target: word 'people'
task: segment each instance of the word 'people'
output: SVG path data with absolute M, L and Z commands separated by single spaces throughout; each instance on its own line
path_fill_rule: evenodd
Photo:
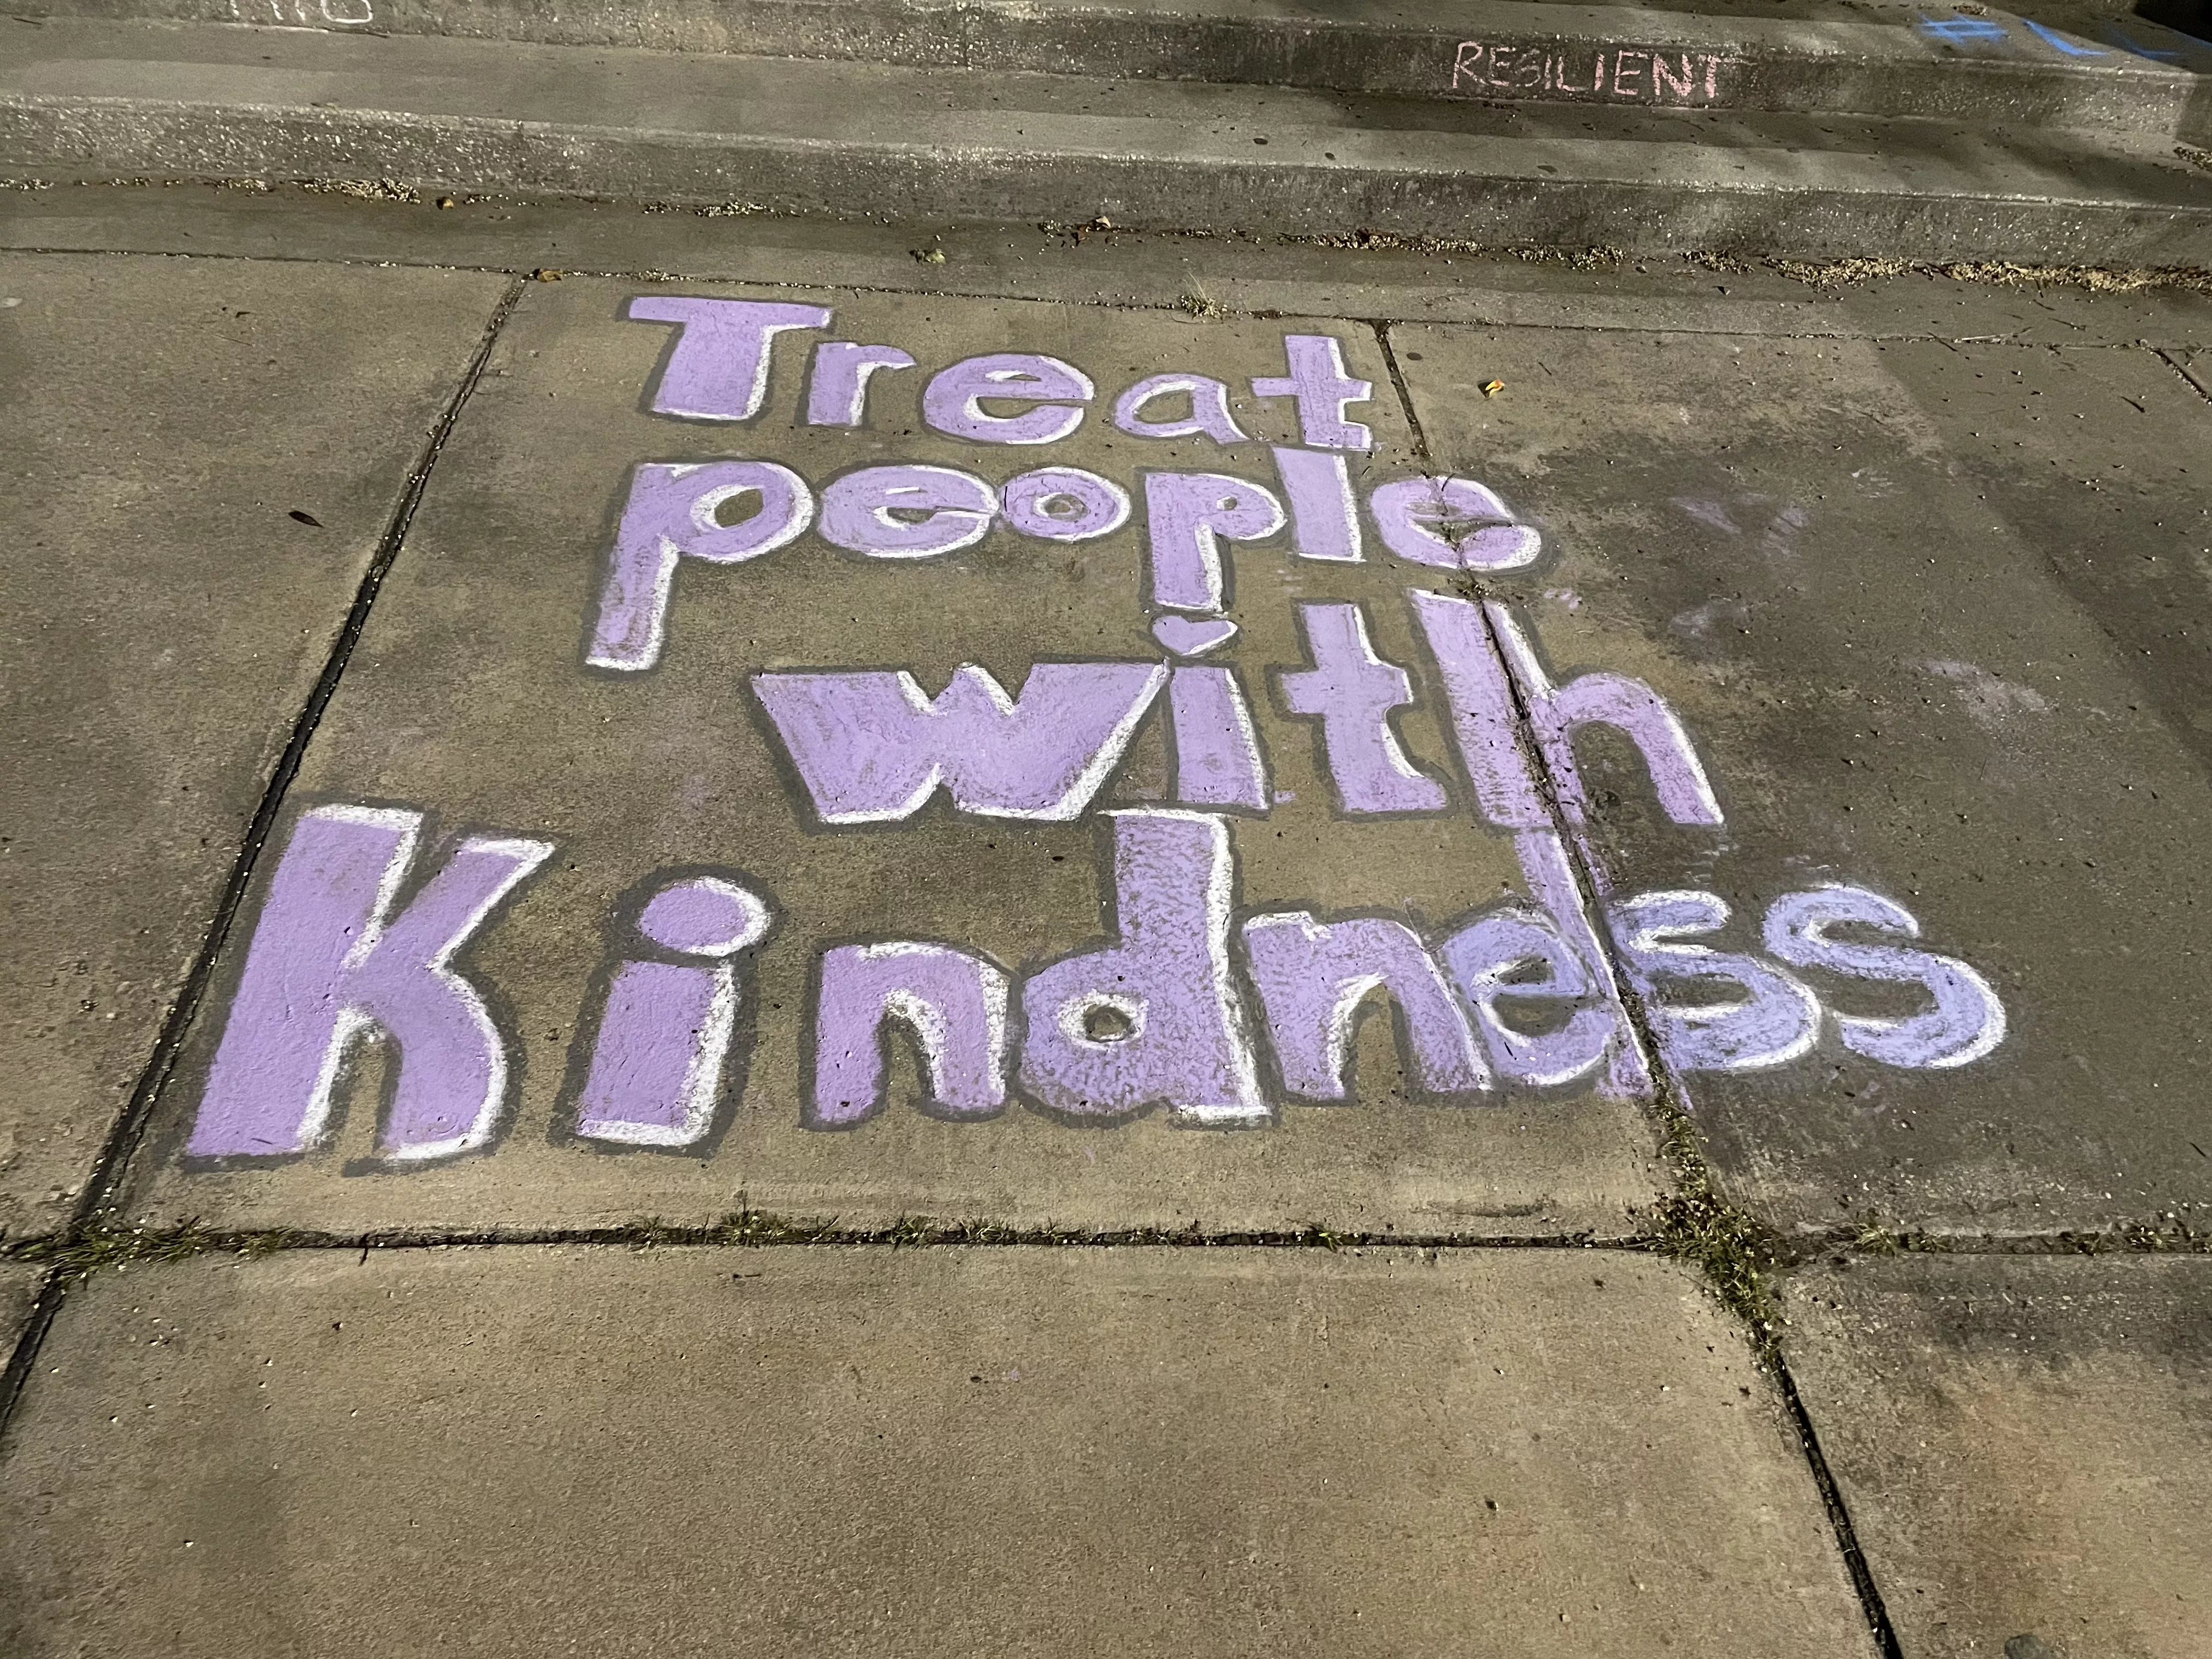
M 661 658 L 678 570 L 684 560 L 725 566 L 763 558 L 809 532 L 847 552 L 884 561 L 933 560 L 975 545 L 998 526 L 1046 543 L 1078 544 L 1121 531 L 1139 511 L 1130 489 L 1091 471 L 1065 465 L 1030 467 L 996 484 L 963 467 L 905 462 L 865 465 L 816 485 L 776 461 L 726 459 L 639 464 L 632 471 L 585 657 L 592 666 L 627 672 L 653 668 Z M 1286 532 L 1295 557 L 1335 564 L 1364 562 L 1366 537 L 1346 455 L 1373 449 L 1371 431 L 1346 411 L 1372 398 L 1372 382 L 1350 376 L 1333 336 L 1285 335 L 1285 374 L 1250 378 L 1254 395 L 1295 402 L 1302 445 L 1270 445 L 1271 481 L 1212 471 L 1146 471 L 1140 480 L 1150 607 L 1164 611 L 1219 612 L 1229 598 L 1224 544 L 1260 542 Z M 827 329 L 834 313 L 814 305 L 645 295 L 629 301 L 630 318 L 679 325 L 651 398 L 655 413 L 690 421 L 744 423 L 764 410 L 772 339 L 787 331 Z M 1036 447 L 1066 440 L 1080 427 L 1097 390 L 1080 368 L 1049 355 L 998 351 L 957 362 L 930 377 L 921 396 L 924 423 L 949 437 L 988 446 Z M 1486 486 L 1468 478 L 1418 477 L 1386 481 L 1366 492 L 1366 515 L 1391 555 L 1419 566 L 1495 572 L 1525 568 L 1540 556 L 1542 538 Z M 1152 440 L 1202 437 L 1224 447 L 1251 442 L 1233 416 L 1228 383 L 1202 374 L 1169 372 L 1139 380 L 1114 399 L 1109 419 L 1121 432 Z M 915 365 L 899 347 L 830 340 L 814 346 L 805 410 L 808 424 L 850 428 L 865 423 L 872 377 Z

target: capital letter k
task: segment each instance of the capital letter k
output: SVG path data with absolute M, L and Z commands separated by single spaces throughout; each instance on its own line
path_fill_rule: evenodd
M 516 838 L 469 836 L 396 916 L 392 908 L 416 860 L 423 815 L 411 811 L 329 804 L 301 817 L 270 883 L 185 1152 L 197 1158 L 302 1152 L 323 1133 L 341 1066 L 356 1036 L 380 1031 L 396 1044 L 398 1078 L 380 1150 L 392 1159 L 426 1160 L 482 1146 L 493 1133 L 507 1087 L 506 1044 L 477 989 L 448 964 L 501 902 L 553 852 L 550 843 Z

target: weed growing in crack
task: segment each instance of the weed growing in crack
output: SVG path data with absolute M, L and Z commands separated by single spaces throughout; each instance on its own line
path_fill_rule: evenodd
M 1729 1202 L 1716 1188 L 1688 1114 L 1662 1087 L 1653 1103 L 1662 1127 L 1662 1151 L 1676 1176 L 1680 1190 L 1654 1206 L 1652 1249 L 1698 1268 L 1722 1304 L 1749 1325 L 1755 1346 L 1764 1358 L 1774 1349 L 1782 1321 L 1772 1279 L 1786 1263 L 1780 1240 L 1769 1228 Z
M 221 1250 L 252 1259 L 294 1247 L 303 1237 L 294 1231 L 279 1229 L 238 1232 L 218 1232 L 193 1219 L 167 1229 L 89 1228 L 27 1242 L 9 1253 L 14 1260 L 50 1267 L 68 1274 L 88 1275 L 100 1269 L 140 1263 L 174 1263 Z

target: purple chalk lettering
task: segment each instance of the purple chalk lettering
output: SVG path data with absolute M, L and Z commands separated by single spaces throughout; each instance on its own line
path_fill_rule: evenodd
M 621 963 L 611 981 L 574 1130 L 579 1137 L 620 1145 L 680 1146 L 699 1140 L 711 1124 L 739 997 L 733 971 L 727 963 L 696 967 L 645 959 Z
M 1941 1069 L 1963 1066 L 1995 1050 L 2006 1036 L 2007 1020 L 2001 1001 L 1987 978 L 1963 962 L 1920 949 L 1832 938 L 1828 930 L 1839 925 L 1917 939 L 1920 924 L 1904 907 L 1863 888 L 1833 885 L 1777 898 L 1767 912 L 1763 933 L 1769 952 L 1794 967 L 1824 969 L 1868 981 L 1920 985 L 1933 1000 L 1927 1011 L 1904 1018 L 1882 1018 L 1834 1014 L 1844 1047 L 1870 1059 L 1901 1067 Z
M 293 1153 L 305 1150 L 325 1133 L 339 1072 L 356 1037 L 381 1032 L 398 1046 L 398 1077 L 380 1147 L 392 1160 L 425 1160 L 468 1151 L 490 1139 L 504 1099 L 507 1074 L 506 1043 L 477 991 L 449 963 L 503 901 L 553 852 L 550 843 L 509 837 L 469 836 L 397 915 L 392 907 L 414 865 L 423 815 L 406 810 L 335 805 L 313 808 L 301 817 L 270 882 L 185 1151 L 197 1158 Z
M 1175 760 L 1174 799 L 1183 805 L 1266 811 L 1270 802 L 1265 768 L 1248 702 L 1232 668 L 1183 664 L 1171 669 L 1169 692 Z
M 1488 85 L 1501 87 L 1512 85 L 1510 76 L 1501 79 L 1501 71 L 1515 69 L 1515 58 L 1521 54 L 1522 49 L 1510 46 L 1492 46 L 1490 54 L 1490 70 L 1485 80 Z
M 576 1133 L 580 1137 L 635 1146 L 681 1146 L 701 1139 L 711 1124 L 743 994 L 732 958 L 764 941 L 775 925 L 767 901 L 732 880 L 702 874 L 672 881 L 658 890 L 638 915 L 637 933 L 659 949 L 698 960 L 680 964 L 653 960 L 624 962 L 612 978 L 579 1108 Z
M 1238 477 L 1211 473 L 1155 472 L 1145 474 L 1152 597 L 1154 605 L 1194 611 L 1218 611 L 1224 603 L 1224 580 L 1218 538 L 1243 541 L 1260 540 L 1283 529 L 1285 520 L 1282 505 L 1265 487 Z
M 915 361 L 911 355 L 896 347 L 836 341 L 818 344 L 814 354 L 806 417 L 807 423 L 817 426 L 859 427 L 864 424 L 869 380 L 878 371 L 913 368 Z
M 1461 85 L 1463 78 L 1470 76 L 1479 82 L 1483 78 L 1478 70 L 1485 51 L 1482 43 L 1473 41 L 1458 42 L 1454 64 L 1452 86 L 1456 90 Z
M 1279 683 L 1286 705 L 1294 714 L 1318 719 L 1328 769 L 1344 811 L 1361 815 L 1438 811 L 1449 803 L 1443 788 L 1409 761 L 1391 725 L 1392 711 L 1413 702 L 1410 677 L 1401 669 L 1378 658 L 1370 642 L 1364 613 L 1355 603 L 1304 603 L 1296 608 L 1313 667 L 1281 673 Z
M 585 660 L 595 666 L 629 672 L 647 671 L 660 659 L 678 562 L 685 556 L 718 564 L 738 563 L 775 551 L 801 535 L 814 519 L 815 501 L 805 482 L 793 471 L 771 462 L 735 461 L 641 465 L 635 467 Z M 724 526 L 718 516 L 725 503 L 751 493 L 761 497 L 757 510 L 733 525 Z
M 1474 1011 L 1485 1046 L 1498 1074 L 1533 1087 L 1559 1087 L 1583 1077 L 1604 1060 L 1620 1021 L 1613 1006 L 1587 1006 L 1595 988 L 1583 957 L 1570 945 L 1548 913 L 1530 906 L 1510 904 L 1483 913 L 1445 939 L 1438 951 L 1454 983 Z M 1528 1032 L 1508 1019 L 1499 1005 L 1526 1006 L 1550 1022 L 1551 1029 Z M 1557 1018 L 1561 1004 L 1570 1005 L 1564 1022 Z
M 1291 397 L 1297 401 L 1304 443 L 1312 448 L 1366 451 L 1374 447 L 1369 427 L 1344 420 L 1344 411 L 1349 404 L 1372 400 L 1372 382 L 1348 377 L 1337 338 L 1324 335 L 1286 335 L 1284 342 L 1289 373 L 1286 376 L 1255 378 L 1251 383 L 1255 395 L 1263 398 Z
M 922 402 L 924 419 L 933 428 L 953 436 L 995 444 L 1044 445 L 1066 438 L 1079 427 L 1095 389 L 1090 378 L 1072 365 L 1054 357 L 1022 353 L 1000 353 L 965 359 L 939 372 L 928 384 Z M 986 413 L 983 402 L 1015 399 L 1037 405 L 1015 416 Z
M 1460 757 L 1484 817 L 1493 825 L 1534 831 L 1551 823 L 1535 775 L 1520 745 L 1512 686 L 1490 642 L 1483 615 L 1474 602 L 1415 589 L 1410 594 L 1415 617 L 1437 666 Z
M 787 330 L 826 328 L 833 319 L 831 310 L 814 306 L 670 295 L 640 295 L 629 300 L 625 315 L 632 320 L 677 323 L 681 328 L 656 387 L 651 406 L 655 412 L 685 419 L 739 422 L 753 420 L 764 406 L 769 380 L 770 338 Z
M 1685 728 L 1670 707 L 1642 681 L 1608 672 L 1589 672 L 1555 687 L 1510 607 L 1486 601 L 1485 611 L 1527 707 L 1528 717 L 1568 817 L 1578 823 L 1587 821 L 1588 805 L 1573 751 L 1572 737 L 1577 729 L 1589 724 L 1609 724 L 1630 738 L 1644 757 L 1661 805 L 1676 823 L 1717 827 L 1724 822 L 1708 777 Z
M 1613 900 L 1609 920 L 1627 975 L 1643 997 L 1663 1057 L 1679 1070 L 1739 1072 L 1784 1064 L 1808 1052 L 1817 1036 L 1822 1009 L 1811 991 L 1790 975 L 1757 957 L 1682 941 L 1685 936 L 1715 933 L 1729 922 L 1729 907 L 1717 895 L 1704 891 L 1662 890 Z M 1682 1006 L 1662 1001 L 1660 993 L 1668 979 L 1698 984 L 1709 994 L 1712 981 L 1733 983 L 1742 994 L 1728 1001 Z
M 1346 460 L 1342 454 L 1276 446 L 1272 451 L 1289 509 L 1293 551 L 1298 557 L 1323 562 L 1357 562 L 1363 558 L 1360 527 Z
M 1237 635 L 1239 626 L 1229 618 L 1188 617 L 1167 613 L 1152 620 L 1152 634 L 1163 647 L 1177 656 L 1196 658 L 1218 648 Z
M 1054 542 L 1072 543 L 1108 535 L 1127 522 L 1133 510 L 1130 497 L 1121 486 L 1095 473 L 1073 467 L 1049 467 L 1023 473 L 1007 480 L 1000 491 L 1000 509 L 1008 526 L 1018 532 Z
M 905 464 L 862 468 L 831 481 L 823 491 L 819 535 L 831 544 L 877 559 L 907 560 L 939 556 L 974 544 L 988 533 L 1000 507 L 997 493 L 980 477 L 947 466 Z
M 1022 996 L 1026 1030 L 1020 1068 L 1022 1088 L 1043 1107 L 1073 1116 L 1117 1117 L 1164 1103 L 1183 1122 L 1224 1126 L 1266 1122 L 1271 1113 L 1259 1087 L 1243 1007 L 1230 975 L 1229 943 L 1235 877 L 1228 823 L 1218 816 L 1158 809 L 1113 812 L 1115 943 L 1046 966 L 1024 981 Z M 1119 1028 L 1109 1033 L 1093 1027 L 1103 1013 Z
M 763 940 L 773 925 L 773 914 L 763 899 L 736 883 L 716 877 L 701 876 L 676 881 L 660 890 L 642 908 L 637 924 L 639 933 L 653 945 L 678 954 L 717 959 L 730 957 Z
M 1516 832 L 1515 849 L 1529 894 L 1547 914 L 1615 1017 L 1613 1039 L 1602 1092 L 1621 1098 L 1647 1098 L 1654 1087 L 1649 1058 L 1634 1030 L 1621 1012 L 1626 1006 L 1624 990 L 1575 874 L 1562 836 L 1546 829 Z M 1593 878 L 1601 878 L 1601 872 L 1592 866 Z
M 1640 82 L 1644 74 L 1644 64 L 1653 56 L 1647 52 L 1622 50 L 1616 52 L 1611 85 L 1612 94 L 1619 97 L 1642 98 L 1645 91 L 1640 84 L 1624 85 L 1624 77 L 1632 83 Z M 1634 67 L 1629 66 L 1632 59 L 1636 60 Z
M 1487 1089 L 1489 1075 L 1452 991 L 1417 935 L 1401 922 L 1369 916 L 1323 924 L 1308 912 L 1260 915 L 1243 924 L 1245 952 L 1285 1088 L 1295 1097 L 1333 1103 L 1346 1098 L 1346 1071 L 1355 1020 L 1363 1000 L 1380 989 L 1395 1002 L 1402 1021 L 1402 1050 L 1421 1089 L 1433 1096 L 1464 1096 Z
M 1383 541 L 1395 555 L 1409 562 L 1437 568 L 1496 571 L 1522 568 L 1534 562 L 1542 550 L 1540 533 L 1533 527 L 1515 522 L 1511 511 L 1489 488 L 1468 478 L 1442 477 L 1400 480 L 1380 486 L 1370 495 L 1370 505 Z
M 1221 446 L 1247 441 L 1246 434 L 1237 426 L 1229 406 L 1229 388 L 1218 380 L 1192 374 L 1161 374 L 1137 382 L 1121 394 L 1114 407 L 1112 421 L 1120 430 L 1141 437 L 1162 439 L 1205 434 Z M 1157 421 L 1145 418 L 1141 410 L 1155 398 L 1178 395 L 1188 398 L 1188 416 Z
M 657 891 L 639 915 L 637 930 L 651 945 L 700 961 L 678 964 L 651 960 L 625 962 L 611 981 L 580 1105 L 576 1131 L 580 1137 L 629 1145 L 672 1146 L 690 1145 L 704 1136 L 711 1122 L 742 995 L 731 957 L 763 941 L 774 926 L 773 912 L 762 897 L 730 879 L 702 875 L 675 880 Z
M 1017 700 L 985 668 L 961 664 L 941 694 L 932 699 L 910 672 L 760 672 L 752 683 L 824 823 L 853 823 L 895 820 L 912 816 L 942 783 L 960 811 L 987 817 L 1066 822 L 1080 815 L 1117 763 L 1140 720 L 1169 676 L 1163 663 L 1110 662 L 1036 663 Z
M 1000 969 L 979 957 L 939 944 L 898 942 L 835 947 L 823 955 L 817 1008 L 815 1060 L 805 1121 L 811 1128 L 845 1127 L 878 1114 L 885 1105 L 887 1028 L 895 1020 L 904 1026 L 919 1048 L 929 1091 L 928 1108 L 933 1114 L 965 1119 L 994 1116 L 1006 1102 L 1009 981 Z

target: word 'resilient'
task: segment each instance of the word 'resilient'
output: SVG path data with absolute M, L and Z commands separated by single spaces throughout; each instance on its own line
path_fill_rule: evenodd
M 1696 106 L 1720 102 L 1719 71 L 1737 61 L 1727 56 L 1650 47 L 1568 48 L 1555 41 L 1528 42 L 1460 41 L 1453 58 L 1452 88 L 1501 89 L 1549 94 L 1564 100 L 1601 99 L 1649 104 Z

